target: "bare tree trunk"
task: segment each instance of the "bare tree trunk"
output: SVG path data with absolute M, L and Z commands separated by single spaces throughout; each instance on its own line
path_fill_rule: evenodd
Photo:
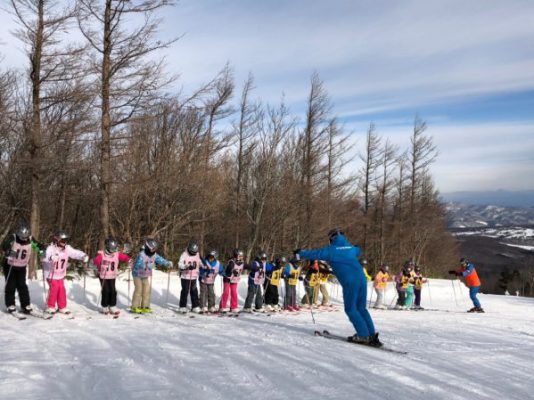
M 41 62 L 43 41 L 44 19 L 44 0 L 39 0 L 37 6 L 37 26 L 35 31 L 34 46 L 33 52 L 31 56 L 32 68 L 31 74 L 32 94 L 32 129 L 30 151 L 32 177 L 31 182 L 31 210 L 30 223 L 32 234 L 39 239 L 40 231 L 40 205 L 41 165 L 41 99 L 40 95 L 41 87 Z M 36 276 L 36 257 L 33 257 L 30 264 L 29 273 L 30 280 Z

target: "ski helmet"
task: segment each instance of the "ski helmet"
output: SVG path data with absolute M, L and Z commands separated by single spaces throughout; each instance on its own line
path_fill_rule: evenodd
M 301 258 L 299 253 L 296 253 L 291 261 L 293 263 L 297 263 L 301 262 Z
M 233 256 L 236 260 L 240 260 L 240 261 L 244 260 L 244 251 L 242 249 L 236 248 L 233 251 Z
M 287 258 L 284 256 L 282 256 L 279 258 L 279 262 L 282 264 L 286 264 L 287 262 Z
M 30 239 L 31 233 L 30 229 L 26 224 L 22 224 L 17 227 L 15 234 L 18 239 L 25 242 L 26 241 Z
M 151 253 L 155 253 L 159 245 L 157 241 L 155 239 L 151 238 L 148 238 L 145 240 L 144 249 Z
M 218 258 L 218 254 L 217 250 L 213 249 L 211 249 L 208 254 L 208 257 L 214 257 L 212 258 L 216 259 Z
M 263 251 L 259 251 L 256 256 L 258 260 L 262 260 L 267 259 L 267 254 Z
M 419 266 L 415 266 L 414 271 L 418 273 L 422 272 L 421 271 L 421 267 Z
M 331 229 L 328 233 L 329 241 L 332 242 L 335 237 L 341 234 L 342 235 L 344 235 L 343 231 L 342 231 L 338 228 L 333 228 L 335 229 Z
M 362 259 L 361 265 L 362 264 L 364 266 L 366 266 L 368 263 L 366 259 Z
M 389 266 L 386 264 L 384 264 L 381 269 L 382 269 L 383 272 L 388 272 L 389 270 Z
M 65 232 L 61 230 L 58 230 L 53 236 L 53 240 L 54 244 L 58 244 L 62 243 L 66 244 L 69 238 L 69 235 Z
M 469 264 L 469 262 L 467 258 L 466 257 L 462 257 L 460 260 L 460 265 L 465 265 Z
M 198 253 L 199 249 L 199 247 L 196 241 L 192 240 L 191 240 L 188 245 L 187 248 L 187 252 L 191 255 L 195 255 Z
M 118 246 L 119 248 L 117 241 L 111 237 L 110 237 L 106 239 L 104 244 L 106 252 L 109 253 L 114 253 L 118 251 Z

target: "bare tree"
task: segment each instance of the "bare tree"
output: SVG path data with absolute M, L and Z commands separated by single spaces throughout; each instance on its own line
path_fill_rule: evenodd
M 99 75 L 101 125 L 100 158 L 100 183 L 101 203 L 100 208 L 101 242 L 110 234 L 110 200 L 112 188 L 112 141 L 119 127 L 149 105 L 157 91 L 170 82 L 163 73 L 163 60 L 153 61 L 146 56 L 171 45 L 176 39 L 161 42 L 155 38 L 161 20 L 155 16 L 155 12 L 172 3 L 166 0 L 105 0 L 103 5 L 100 0 L 78 0 L 78 24 L 83 35 L 96 54 L 101 60 L 93 65 L 95 70 Z

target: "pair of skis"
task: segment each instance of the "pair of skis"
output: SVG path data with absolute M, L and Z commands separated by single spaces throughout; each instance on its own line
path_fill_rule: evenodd
M 408 352 L 398 350 L 387 347 L 381 346 L 383 347 L 378 347 L 367 344 L 350 341 L 347 337 L 339 335 L 332 334 L 326 330 L 320 331 L 316 330 L 314 333 L 315 336 L 323 337 L 329 339 L 342 341 L 348 343 L 355 344 L 360 346 L 364 346 L 368 348 L 379 350 L 383 351 L 397 354 L 404 355 L 408 354 Z

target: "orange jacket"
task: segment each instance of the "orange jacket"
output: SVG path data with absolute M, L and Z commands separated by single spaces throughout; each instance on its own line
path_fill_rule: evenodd
M 470 263 L 465 267 L 461 267 L 461 269 L 457 271 L 462 274 L 468 287 L 474 287 L 481 286 L 481 282 L 476 271 L 475 267 L 471 264 Z

